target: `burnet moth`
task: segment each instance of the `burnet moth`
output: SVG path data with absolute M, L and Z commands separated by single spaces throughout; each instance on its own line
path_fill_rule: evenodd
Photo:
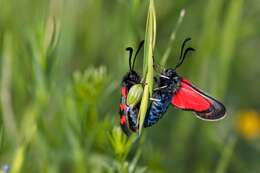
M 120 118 L 120 124 L 122 129 L 125 134 L 130 135 L 131 131 L 135 131 L 137 128 L 137 118 L 139 110 L 139 103 L 133 103 L 133 106 L 128 105 L 127 102 L 133 102 L 132 99 L 128 99 L 129 93 L 130 89 L 137 84 L 140 84 L 141 80 L 141 78 L 138 74 L 134 69 L 135 61 L 138 54 L 142 47 L 143 47 L 144 41 L 142 41 L 139 46 L 135 54 L 133 61 L 132 63 L 132 59 L 133 49 L 130 47 L 126 48 L 127 51 L 129 51 L 129 70 L 123 77 L 121 84 L 121 91 L 120 106 L 119 110 Z M 138 92 L 140 89 L 138 90 L 138 85 L 137 88 Z M 136 98 L 139 99 L 141 98 Z
M 215 121 L 224 118 L 226 110 L 223 104 L 218 101 L 212 97 L 206 94 L 201 90 L 196 87 L 190 82 L 186 79 L 182 77 L 177 74 L 176 69 L 181 66 L 184 61 L 186 56 L 189 51 L 194 51 L 194 49 L 190 47 L 184 50 L 185 44 L 192 39 L 188 38 L 182 43 L 181 53 L 179 61 L 173 70 L 172 68 L 166 69 L 161 73 L 157 79 L 156 84 L 156 88 L 154 89 L 153 96 L 151 99 L 152 101 L 148 110 L 144 123 L 144 127 L 149 127 L 156 123 L 164 114 L 167 110 L 170 104 L 179 109 L 195 112 L 198 118 L 205 120 Z

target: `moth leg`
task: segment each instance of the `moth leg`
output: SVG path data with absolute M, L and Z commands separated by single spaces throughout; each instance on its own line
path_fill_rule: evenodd
M 166 85 L 164 86 L 155 88 L 154 91 L 166 88 L 168 86 Z
M 150 99 L 151 101 L 160 102 L 160 99 L 153 98 L 151 97 Z
M 170 78 L 164 75 L 160 74 L 160 77 L 167 79 L 171 79 Z

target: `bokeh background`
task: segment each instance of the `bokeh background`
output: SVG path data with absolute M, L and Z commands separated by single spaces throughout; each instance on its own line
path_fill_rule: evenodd
M 260 172 L 260 96 L 259 92 L 260 86 L 259 52 L 260 38 L 260 4 L 258 0 L 155 0 L 157 27 L 157 35 L 155 53 L 155 59 L 159 63 L 167 47 L 173 48 L 165 67 L 172 67 L 176 64 L 182 42 L 187 36 L 192 38 L 190 45 L 196 49 L 177 72 L 187 78 L 202 89 L 224 103 L 227 109 L 227 118 L 217 122 L 205 122 L 196 118 L 194 114 L 170 108 L 162 120 L 151 128 L 144 129 L 141 137 L 137 139 L 126 137 L 119 128 L 119 108 L 120 84 L 122 77 L 128 70 L 128 54 L 124 49 L 129 46 L 136 48 L 145 35 L 145 26 L 149 0 L 76 0 L 72 1 L 58 0 L 41 1 L 23 0 L 0 0 L 0 95 L 1 99 L 0 114 L 0 167 L 2 172 L 51 173 L 83 173 L 87 172 L 100 173 L 106 172 L 135 173 L 151 172 L 160 173 L 168 172 L 221 173 L 255 173 Z M 176 25 L 181 9 L 186 9 L 186 14 L 173 42 L 169 45 L 170 36 Z M 137 61 L 136 70 L 142 72 L 142 51 Z

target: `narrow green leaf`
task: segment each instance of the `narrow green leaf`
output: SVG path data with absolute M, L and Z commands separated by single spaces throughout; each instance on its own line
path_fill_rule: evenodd
M 236 142 L 237 141 L 236 137 L 232 136 L 228 139 L 226 146 L 225 144 L 225 148 L 224 148 L 220 159 L 216 170 L 216 173 L 223 173 L 227 172 L 227 168 L 230 161 L 235 148 Z
M 6 32 L 4 35 L 4 46 L 2 56 L 1 64 L 2 66 L 1 71 L 0 92 L 0 101 L 2 112 L 3 123 L 6 130 L 10 136 L 15 139 L 18 139 L 17 125 L 16 126 L 15 115 L 13 108 L 12 99 L 12 82 L 11 84 L 12 79 L 13 53 L 13 37 L 11 32 Z
M 172 49 L 172 45 L 176 38 L 176 34 L 182 22 L 186 12 L 185 13 L 185 9 L 182 9 L 181 11 L 176 25 L 173 29 L 169 40 L 168 43 L 167 47 L 164 53 L 161 61 L 161 65 L 164 66 L 166 63 L 168 59 Z
M 140 107 L 139 116 L 138 114 L 139 120 L 139 136 L 141 133 L 141 129 L 142 131 L 143 124 L 147 110 L 148 105 L 149 95 L 148 85 L 147 84 L 144 88 L 144 92 L 141 103 Z
M 221 76 L 221 85 L 215 85 L 217 90 L 217 95 L 219 95 L 223 97 L 225 93 L 225 88 L 227 87 L 229 70 L 230 65 L 232 61 L 233 55 L 235 48 L 237 35 L 239 34 L 238 30 L 240 22 L 241 22 L 241 16 L 240 18 L 243 8 L 243 4 L 244 0 L 232 0 L 230 4 L 230 5 L 224 26 L 221 39 L 222 39 L 222 42 L 220 46 L 220 50 L 219 61 L 220 61 L 219 65 L 221 69 L 221 71 L 219 71 L 219 76 Z
M 21 146 L 20 146 L 16 149 L 14 159 L 13 158 L 11 173 L 19 173 L 21 170 L 22 166 L 24 162 L 25 156 L 25 146 L 23 145 Z
M 153 95 L 152 94 L 153 88 L 153 51 L 155 46 L 156 32 L 156 22 L 154 2 L 153 0 L 150 0 L 148 13 L 147 17 L 146 28 L 145 39 L 144 54 L 143 73 L 145 84 L 144 91 L 140 107 L 139 116 L 139 134 L 140 136 L 143 125 L 144 120 L 147 110 L 149 100 L 149 96 Z

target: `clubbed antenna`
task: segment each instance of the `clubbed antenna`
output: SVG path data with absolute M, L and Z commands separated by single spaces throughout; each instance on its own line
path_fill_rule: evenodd
M 181 53 L 179 59 L 179 61 L 175 67 L 175 69 L 176 69 L 181 66 L 184 61 L 186 56 L 189 51 L 195 51 L 195 49 L 190 47 L 188 47 L 184 52 L 184 48 L 187 42 L 191 40 L 191 38 L 186 38 L 183 43 L 181 49 Z
M 143 39 L 140 43 L 135 55 L 132 65 L 132 69 L 134 69 L 135 61 L 137 56 L 139 52 L 143 46 L 144 45 L 144 41 Z
M 129 51 L 129 69 L 132 70 L 131 59 L 132 59 L 133 49 L 132 47 L 128 47 L 127 46 L 126 51 Z

